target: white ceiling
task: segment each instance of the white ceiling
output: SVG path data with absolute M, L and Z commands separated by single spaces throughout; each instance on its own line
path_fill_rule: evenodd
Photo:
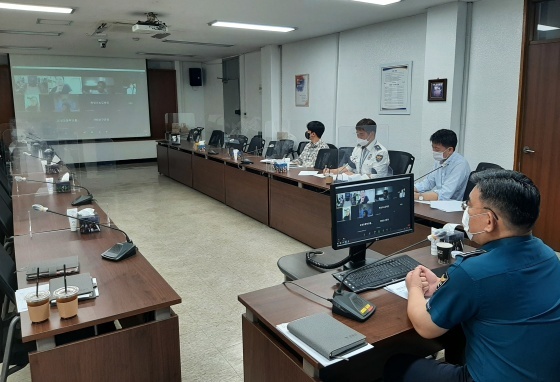
M 33 46 L 52 47 L 46 51 L 34 51 L 18 49 L 0 49 L 1 53 L 95 56 L 104 57 L 145 58 L 205 62 L 213 59 L 233 56 L 257 50 L 266 45 L 287 43 L 338 32 L 380 22 L 425 13 L 427 8 L 461 0 L 404 0 L 400 3 L 387 6 L 380 6 L 345 0 L 136 0 L 10 0 L 17 3 L 74 7 L 76 11 L 71 15 L 0 10 L 0 30 L 13 30 L 63 32 L 60 37 L 17 35 L 0 33 L 0 46 Z M 146 12 L 155 12 L 160 20 L 168 25 L 171 34 L 167 39 L 209 43 L 235 45 L 227 48 L 166 43 L 144 34 L 133 33 L 130 25 L 114 24 L 114 22 L 131 23 L 146 19 Z M 285 33 L 240 30 L 207 26 L 214 20 L 297 27 L 296 31 Z M 72 21 L 71 26 L 37 25 L 37 18 Z M 139 56 L 136 52 L 147 52 L 180 55 L 194 55 L 194 57 Z M 103 36 L 93 35 L 95 30 L 104 21 L 111 25 Z M 98 42 L 99 37 L 108 39 L 107 48 L 101 49 Z

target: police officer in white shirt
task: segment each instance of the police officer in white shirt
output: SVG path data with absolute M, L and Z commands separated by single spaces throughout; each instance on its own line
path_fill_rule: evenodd
M 343 173 L 348 175 L 359 174 L 366 175 L 371 178 L 384 177 L 393 174 L 389 166 L 390 162 L 387 149 L 377 141 L 376 136 L 377 124 L 371 119 L 364 118 L 356 124 L 357 145 L 354 149 L 350 157 L 350 162 L 339 168 L 334 170 L 330 170 L 330 173 L 335 174 Z

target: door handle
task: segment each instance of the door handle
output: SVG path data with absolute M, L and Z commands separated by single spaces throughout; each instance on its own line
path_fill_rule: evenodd
M 524 146 L 523 149 L 523 153 L 528 154 L 536 153 L 535 152 L 535 150 L 533 150 L 528 146 Z

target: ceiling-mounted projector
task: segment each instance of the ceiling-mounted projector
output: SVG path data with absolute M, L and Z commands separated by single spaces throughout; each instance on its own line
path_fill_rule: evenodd
M 140 24 L 136 24 L 132 26 L 132 32 L 139 33 L 155 33 L 166 32 L 168 31 L 168 27 L 164 24 L 154 25 Z

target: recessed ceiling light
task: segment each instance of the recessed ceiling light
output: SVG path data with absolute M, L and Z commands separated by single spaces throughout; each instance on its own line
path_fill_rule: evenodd
M 560 29 L 560 28 L 546 25 L 538 24 L 537 29 L 539 31 L 549 31 L 556 30 Z
M 192 45 L 203 46 L 222 47 L 232 47 L 235 45 L 225 44 L 211 43 L 197 42 L 174 40 L 164 39 L 166 40 L 162 40 L 162 42 L 170 43 L 174 43 Z
M 355 1 L 369 3 L 377 5 L 387 5 L 399 2 L 402 0 L 353 0 Z
M 12 34 L 33 35 L 54 36 L 59 36 L 63 33 L 61 32 L 45 32 L 31 31 L 11 30 L 0 30 L 0 33 L 8 34 Z
M 187 57 L 191 58 L 196 56 L 194 55 L 174 54 L 165 53 L 161 53 L 143 52 L 136 52 L 137 55 L 141 55 L 158 56 L 163 56 L 182 57 Z
M 266 31 L 281 32 L 283 33 L 293 31 L 298 28 L 291 27 L 287 27 L 271 26 L 264 25 L 248 24 L 231 22 L 217 21 L 214 21 L 207 24 L 211 26 L 234 28 L 241 29 L 245 29 Z
M 41 12 L 58 13 L 70 14 L 74 12 L 73 8 L 62 7 L 44 6 L 32 5 L 24 4 L 8 3 L 0 2 L 0 9 L 16 10 L 29 11 Z
M 46 19 L 38 18 L 36 23 L 38 24 L 53 25 L 65 26 L 69 26 L 71 25 L 73 21 L 69 20 L 64 20 Z
M 52 49 L 51 47 L 47 47 L 29 46 L 0 46 L 0 49 L 5 50 L 48 50 Z

